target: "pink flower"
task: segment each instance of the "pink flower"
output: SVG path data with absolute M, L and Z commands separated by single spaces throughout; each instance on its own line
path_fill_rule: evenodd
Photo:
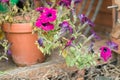
M 51 22 L 55 21 L 57 17 L 56 14 L 56 10 L 52 8 L 45 8 L 43 13 L 42 13 L 40 17 L 40 18 L 43 20 L 41 21 L 46 23 L 47 22 Z
M 75 38 L 73 37 L 69 40 L 68 40 L 64 48 L 65 49 L 67 47 L 71 46 L 74 39 L 75 41 Z
M 68 29 L 70 33 L 73 33 L 73 29 L 67 21 L 63 21 L 63 22 L 58 25 L 62 28 L 61 30 L 62 32 L 66 32 Z
M 110 49 L 113 49 L 118 50 L 118 44 L 116 44 L 116 43 L 111 41 L 107 41 L 106 43 L 109 48 L 110 46 Z
M 41 21 L 42 20 L 38 19 L 35 24 L 38 28 L 41 26 Z
M 58 4 L 61 5 L 68 7 L 71 5 L 71 1 L 73 0 L 59 0 Z M 82 0 L 74 0 L 75 5 L 76 4 L 82 2 Z
M 100 48 L 101 52 L 100 51 L 100 56 L 105 62 L 108 61 L 109 57 L 110 59 L 112 55 L 111 52 L 111 51 L 108 47 L 104 46 Z
M 61 0 L 57 3 L 60 5 L 62 5 L 68 7 L 71 5 L 71 0 Z
M 36 8 L 36 11 L 41 12 L 39 13 L 43 13 L 45 8 L 43 7 L 40 7 Z
M 40 28 L 45 31 L 55 30 L 54 29 L 54 25 L 48 22 L 45 23 L 40 20 L 38 20 L 36 21 L 36 25 L 39 29 Z
M 80 20 L 80 21 L 83 25 L 86 21 L 90 27 L 94 27 L 96 25 L 90 20 L 89 20 L 87 16 L 83 14 L 79 14 L 78 16 Z
M 0 0 L 0 2 L 5 3 L 9 1 L 10 0 Z
M 88 22 L 88 18 L 86 17 L 87 16 L 83 14 L 79 14 L 78 17 L 79 18 L 81 23 L 84 24 L 86 22 Z

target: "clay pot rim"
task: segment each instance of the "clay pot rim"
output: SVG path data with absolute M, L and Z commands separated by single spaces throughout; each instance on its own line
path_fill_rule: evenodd
M 10 23 L 12 24 L 8 23 L 4 23 L 2 26 L 2 28 L 4 32 L 13 33 L 27 33 L 31 32 L 32 33 L 33 28 L 32 23 Z

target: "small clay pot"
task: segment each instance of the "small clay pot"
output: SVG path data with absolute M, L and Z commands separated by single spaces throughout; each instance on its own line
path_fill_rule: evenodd
M 36 44 L 34 43 L 37 41 L 38 37 L 36 33 L 32 34 L 32 29 L 33 31 L 32 25 L 29 23 L 16 23 L 12 24 L 7 23 L 3 24 L 2 28 L 5 33 L 5 35 L 7 39 L 9 42 L 10 43 L 11 43 L 10 49 L 12 53 L 12 57 L 14 62 L 19 66 L 23 66 L 35 64 L 39 62 L 43 62 L 45 59 L 45 58 L 41 51 L 38 49 Z

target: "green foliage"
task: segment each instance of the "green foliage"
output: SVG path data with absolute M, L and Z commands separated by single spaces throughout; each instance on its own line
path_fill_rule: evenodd
M 4 71 L 0 71 L 0 75 L 6 74 L 6 72 Z
M 18 23 L 29 22 L 34 23 L 39 15 L 38 14 L 32 7 L 34 6 L 31 7 L 29 2 L 31 1 L 29 0 L 25 0 L 25 2 L 23 4 L 24 8 L 23 6 L 23 9 L 18 7 L 16 4 L 17 4 L 19 0 L 9 0 L 9 2 L 7 3 L 0 3 L 0 24 L 5 23 L 3 22 L 14 23 Z M 21 17 L 21 19 L 17 18 L 15 17 Z M 30 18 L 30 20 L 27 19 Z
M 0 13 L 6 13 L 8 10 L 8 5 L 1 3 L 0 4 Z
M 49 54 L 51 54 L 51 49 L 53 49 L 52 46 L 53 48 L 53 44 L 49 43 L 47 43 L 46 45 L 45 43 L 45 48 L 43 49 L 44 51 L 44 53 Z
M 37 32 L 39 37 L 37 38 L 42 38 L 43 40 L 43 44 L 41 47 L 36 40 L 36 43 L 38 47 L 44 54 L 44 55 L 48 54 L 50 55 L 55 48 L 59 48 L 58 53 L 59 53 L 65 58 L 67 65 L 72 66 L 76 66 L 81 69 L 90 67 L 91 65 L 95 65 L 96 63 L 96 59 L 95 61 L 96 56 L 95 52 L 94 54 L 89 51 L 88 50 L 89 43 L 88 45 L 87 43 L 92 40 L 93 36 L 94 35 L 91 35 L 87 37 L 86 35 L 82 34 L 88 24 L 88 22 L 81 24 L 80 21 L 77 16 L 75 12 L 73 13 L 72 14 L 72 10 L 74 10 L 74 6 L 73 2 L 72 5 L 66 8 L 66 6 L 59 6 L 55 1 L 57 0 L 55 0 L 52 6 L 46 4 L 43 6 L 47 8 L 50 7 L 55 8 L 57 11 L 57 19 L 53 22 L 49 22 L 52 24 L 54 24 L 54 30 L 46 31 L 42 30 L 42 28 L 39 28 L 41 26 L 38 26 L 38 28 L 35 27 L 37 26 L 33 26 L 34 28 L 34 29 L 33 33 Z M 11 5 L 9 9 L 9 12 L 3 11 L 7 13 L 0 15 L 0 23 L 3 22 L 15 23 L 17 22 L 21 23 L 26 22 L 30 22 L 33 24 L 31 25 L 35 25 L 36 19 L 37 21 L 38 15 L 40 18 L 41 13 L 37 12 L 34 10 L 30 9 L 30 5 L 29 0 L 24 0 L 26 1 L 24 6 L 23 9 L 18 8 L 15 4 L 17 4 L 18 0 L 10 0 L 10 4 L 8 5 Z M 70 26 L 65 26 L 66 28 L 70 28 L 69 29 L 63 30 L 63 27 L 59 26 L 60 24 L 61 23 L 65 21 L 69 23 L 67 24 Z M 15 16 L 21 16 L 22 20 L 20 21 L 14 19 Z M 2 6 L 0 10 L 8 10 L 5 8 L 8 8 Z M 29 17 L 30 17 L 30 21 L 27 21 L 26 16 Z M 7 46 L 3 46 L 5 47 L 5 50 L 9 49 L 8 48 Z M 73 29 L 73 33 L 69 31 L 71 30 L 70 29 Z M 71 40 L 71 38 L 76 38 L 73 40 Z M 25 19 L 26 21 L 23 20 Z M 71 0 L 73 1 L 75 0 Z M 44 27 L 46 27 L 45 25 Z
M 57 14 L 57 18 L 54 23 L 55 29 L 51 31 L 46 32 L 40 29 L 38 32 L 39 32 L 39 36 L 45 40 L 43 41 L 44 47 L 43 46 L 39 46 L 39 49 L 41 49 L 45 55 L 48 54 L 50 55 L 53 49 L 54 50 L 55 48 L 59 48 L 59 52 L 65 59 L 67 65 L 70 66 L 75 66 L 79 68 L 79 69 L 88 68 L 91 66 L 97 65 L 96 64 L 96 58 L 97 54 L 95 53 L 91 53 L 88 49 L 90 44 L 86 44 L 91 41 L 94 36 L 92 35 L 91 35 L 87 37 L 86 35 L 82 34 L 88 23 L 82 24 L 77 22 L 79 22 L 79 21 L 75 13 L 73 14 L 75 15 L 71 15 L 71 13 L 70 9 L 66 8 L 62 6 L 56 6 Z M 61 33 L 63 32 L 60 32 L 61 29 L 59 25 L 59 24 L 64 21 L 67 21 L 72 28 L 73 28 L 73 32 L 72 34 L 68 31 L 64 32 L 64 34 Z M 73 40 L 71 44 L 66 47 L 65 47 L 68 42 L 69 42 L 72 36 L 73 38 L 74 36 L 75 40 Z M 69 8 L 73 8 L 72 6 Z
M 92 54 L 89 52 L 82 50 L 79 49 L 78 51 L 75 47 L 70 47 L 69 52 L 68 52 L 66 57 L 65 58 L 66 62 L 68 66 L 76 66 L 81 69 L 86 68 L 88 68 L 92 65 L 96 65 L 96 61 L 94 60 L 95 56 L 96 55 Z
M 0 54 L 0 60 L 4 59 L 8 60 L 7 56 L 7 52 L 9 49 L 10 45 L 7 40 L 1 40 L 0 42 L 0 46 L 2 46 L 4 48 L 2 52 L 0 52 L 1 56 Z
M 10 0 L 10 4 L 12 5 L 16 5 L 17 4 L 19 0 Z

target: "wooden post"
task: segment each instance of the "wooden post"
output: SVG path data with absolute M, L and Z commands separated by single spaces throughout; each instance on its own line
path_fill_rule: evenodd
M 113 26 L 111 36 L 111 40 L 118 44 L 118 50 L 114 51 L 114 52 L 118 53 L 116 57 L 117 59 L 117 63 L 119 66 L 120 62 L 120 0 L 112 0 L 112 5 L 116 5 L 118 7 L 114 8 L 113 9 L 113 15 L 112 13 L 113 17 Z

